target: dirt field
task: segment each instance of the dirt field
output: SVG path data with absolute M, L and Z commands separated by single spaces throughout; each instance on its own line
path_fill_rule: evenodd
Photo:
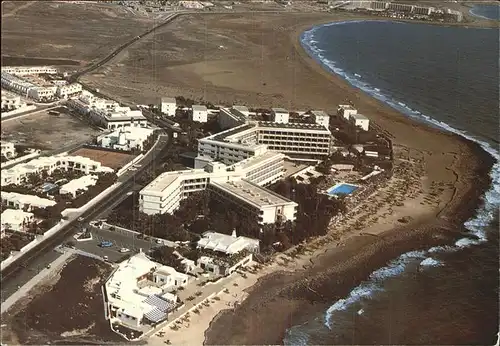
M 71 59 L 79 61 L 83 64 L 108 53 L 113 49 L 148 29 L 154 23 L 151 19 L 134 16 L 122 6 L 90 3 L 76 4 L 60 2 L 34 1 L 2 1 L 2 55 L 65 59 Z
M 101 162 L 102 166 L 110 167 L 116 170 L 122 167 L 127 163 L 131 161 L 135 156 L 124 153 L 108 151 L 96 149 L 86 148 L 81 148 L 71 153 L 71 155 L 76 155 L 80 156 L 87 157 L 95 161 Z
M 2 316 L 2 323 L 7 324 L 7 328 L 2 328 L 2 342 L 9 344 L 68 344 L 87 344 L 122 343 L 122 339 L 110 330 L 109 325 L 104 316 L 101 286 L 111 272 L 113 268 L 102 262 L 82 256 L 78 256 L 66 265 L 59 275 L 50 279 L 30 292 L 31 297 L 19 302 L 7 316 Z
M 60 112 L 60 116 L 49 115 L 47 111 L 40 111 L 32 115 L 24 116 L 10 120 L 2 121 L 1 128 L 1 139 L 29 146 L 44 149 L 58 149 L 71 146 L 89 140 L 94 136 L 100 132 L 96 129 L 92 129 L 89 125 L 78 118 L 69 114 L 65 108 L 61 107 L 53 110 Z

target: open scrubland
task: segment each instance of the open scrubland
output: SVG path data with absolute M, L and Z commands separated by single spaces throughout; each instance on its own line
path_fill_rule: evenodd
M 52 2 L 44 1 L 3 1 L 2 6 L 2 56 L 42 58 L 67 59 L 86 64 L 103 55 L 108 54 L 112 49 L 117 47 L 143 32 L 154 26 L 153 21 L 147 18 L 135 16 L 120 6 L 115 6 L 103 3 L 76 3 L 57 1 Z M 75 62 L 67 63 L 72 66 Z
M 98 129 L 92 127 L 82 119 L 77 117 L 65 108 L 59 108 L 60 113 L 57 116 L 49 114 L 49 110 L 39 111 L 29 115 L 3 121 L 1 126 L 2 140 L 9 141 L 31 147 L 45 149 L 59 149 L 80 143 L 92 140 L 95 135 L 99 133 Z

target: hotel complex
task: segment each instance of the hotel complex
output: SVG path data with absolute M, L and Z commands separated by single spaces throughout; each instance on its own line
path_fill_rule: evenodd
M 86 157 L 78 156 L 55 155 L 57 156 L 42 157 L 32 160 L 26 163 L 18 164 L 11 168 L 2 170 L 1 175 L 1 186 L 4 186 L 12 184 L 18 185 L 26 179 L 31 174 L 38 174 L 43 171 L 46 171 L 49 175 L 57 169 L 66 170 L 72 170 L 79 171 L 85 174 L 104 172 L 114 172 L 113 168 L 102 166 L 100 162 L 91 159 Z
M 182 171 L 166 172 L 162 174 L 140 191 L 140 210 L 146 214 L 173 213 L 179 206 L 181 200 L 187 198 L 190 194 L 208 189 L 215 197 L 233 202 L 254 217 L 260 223 L 275 223 L 278 219 L 295 221 L 297 204 L 262 187 L 280 180 L 283 176 L 284 154 L 269 151 L 265 151 L 261 155 L 247 159 L 232 165 L 226 165 L 220 162 L 210 161 L 202 168 Z
M 68 105 L 83 114 L 89 117 L 91 121 L 104 128 L 113 130 L 119 128 L 135 126 L 136 127 L 146 127 L 148 123 L 141 110 L 133 110 L 129 107 L 125 107 L 121 106 L 115 101 L 99 98 L 89 92 L 84 91 L 77 99 L 68 100 Z
M 47 66 L 41 66 L 37 67 L 2 67 L 1 72 L 1 83 L 2 87 L 21 95 L 32 99 L 36 101 L 48 101 L 55 97 L 66 98 L 79 94 L 82 90 L 82 86 L 78 83 L 68 84 L 64 79 L 59 79 L 55 76 L 58 72 L 56 68 Z M 42 78 L 38 75 L 51 75 L 46 78 Z

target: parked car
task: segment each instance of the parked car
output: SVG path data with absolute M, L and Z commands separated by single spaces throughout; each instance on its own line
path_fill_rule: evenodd
M 159 239 L 157 239 L 156 242 L 157 244 L 161 244 L 163 242 Z
M 121 253 L 126 253 L 130 251 L 130 249 L 126 248 L 122 248 L 118 251 Z
M 103 259 L 106 261 L 108 261 L 109 257 L 108 259 L 108 256 L 103 256 Z
M 83 217 L 78 217 L 77 221 L 81 222 L 85 220 L 84 219 Z
M 99 245 L 101 247 L 107 248 L 108 247 L 112 247 L 113 245 L 114 244 L 110 241 L 101 241 Z

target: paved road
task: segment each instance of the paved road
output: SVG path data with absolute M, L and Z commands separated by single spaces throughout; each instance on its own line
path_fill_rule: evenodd
M 82 225 L 94 219 L 99 218 L 104 214 L 110 211 L 114 205 L 128 193 L 130 189 L 136 186 L 135 181 L 135 177 L 156 162 L 156 157 L 168 149 L 169 137 L 165 135 L 161 135 L 158 142 L 150 153 L 143 158 L 140 162 L 141 166 L 137 171 L 127 172 L 119 178 L 120 185 L 110 194 L 104 197 L 102 201 L 82 214 L 83 219 L 82 222 L 74 221 L 55 235 L 45 241 L 39 246 L 2 271 L 1 276 L 2 292 L 10 292 L 25 284 L 33 275 L 30 275 L 30 269 L 35 271 L 39 268 L 43 268 L 52 261 L 55 257 L 48 255 L 53 253 L 52 249 L 65 242 L 73 239 L 72 236 L 81 229 Z

